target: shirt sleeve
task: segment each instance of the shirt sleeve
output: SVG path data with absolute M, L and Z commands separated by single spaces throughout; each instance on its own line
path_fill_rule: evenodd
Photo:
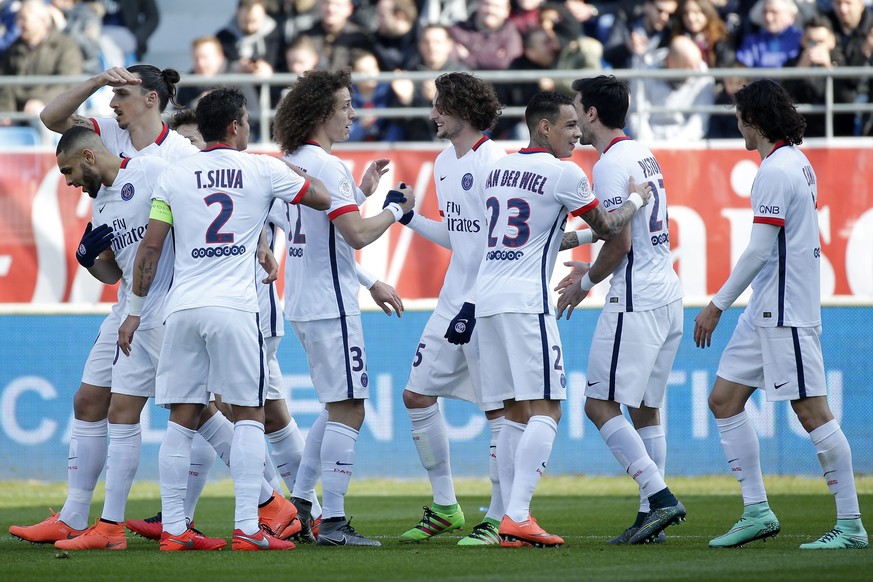
M 590 183 L 584 171 L 572 162 L 564 162 L 564 170 L 559 178 L 558 185 L 555 191 L 556 198 L 568 211 L 573 216 L 578 216 L 591 210 L 599 204 L 590 187 Z
M 779 227 L 784 226 L 787 209 L 786 197 L 786 190 L 790 188 L 792 183 L 783 172 L 765 169 L 756 176 L 751 193 L 751 200 L 755 224 L 767 224 Z
M 297 204 L 305 193 L 309 186 L 309 182 L 304 178 L 292 170 L 284 162 L 266 155 L 262 157 L 269 165 L 271 186 L 274 196 L 293 204 Z
M 767 261 L 772 255 L 778 234 L 781 228 L 770 224 L 757 222 L 753 225 L 749 244 L 737 262 L 728 279 L 713 299 L 714 305 L 723 311 L 732 305 L 744 290 L 748 287 Z
M 337 217 L 348 212 L 359 212 L 359 207 L 356 200 L 357 188 L 348 169 L 340 159 L 334 159 L 330 165 L 326 165 L 320 178 L 328 190 L 331 196 L 331 205 L 327 211 L 329 220 L 333 220 Z

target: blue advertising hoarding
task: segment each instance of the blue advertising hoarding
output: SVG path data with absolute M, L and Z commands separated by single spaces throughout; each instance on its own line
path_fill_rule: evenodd
M 0 480 L 31 479 L 62 482 L 66 477 L 66 458 L 72 415 L 72 397 L 80 382 L 82 367 L 103 315 L 0 315 Z M 430 312 L 406 312 L 401 319 L 370 311 L 363 315 L 371 393 L 357 449 L 356 477 L 424 478 L 410 435 L 410 424 L 400 398 L 421 332 Z M 732 309 L 723 315 L 711 348 L 699 351 L 692 342 L 693 318 L 699 309 L 685 308 L 685 335 L 670 379 L 664 416 L 668 447 L 667 472 L 676 475 L 723 474 L 727 472 L 715 423 L 707 407 L 707 396 L 714 380 L 721 349 L 729 338 L 741 309 Z M 873 473 L 873 391 L 868 331 L 873 323 L 873 309 L 866 307 L 828 307 L 823 309 L 823 345 L 831 406 L 852 445 L 855 469 L 859 473 Z M 599 309 L 577 310 L 570 321 L 560 321 L 568 381 L 568 396 L 549 468 L 550 473 L 618 474 L 622 471 L 583 412 L 588 347 Z M 748 409 L 761 438 L 761 456 L 765 473 L 815 475 L 820 473 L 813 446 L 787 403 L 768 403 L 760 392 L 751 399 Z M 486 420 L 472 404 L 450 401 L 443 404 L 451 438 L 454 473 L 461 476 L 487 476 L 489 431 Z M 306 359 L 290 328 L 278 352 L 290 409 L 304 432 L 322 409 L 309 379 Z M 166 411 L 148 404 L 143 421 L 143 450 L 138 479 L 157 479 L 157 454 L 167 417 Z

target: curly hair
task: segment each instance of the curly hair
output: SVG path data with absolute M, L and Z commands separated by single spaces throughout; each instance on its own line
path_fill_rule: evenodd
M 338 104 L 335 97 L 337 91 L 346 88 L 352 93 L 351 73 L 347 68 L 336 72 L 322 71 L 308 71 L 299 77 L 282 100 L 277 109 L 273 124 L 274 137 L 283 153 L 289 154 L 299 148 L 311 135 L 318 125 L 327 120 L 334 112 Z
M 456 117 L 468 122 L 479 131 L 486 131 L 493 128 L 504 107 L 500 102 L 493 87 L 479 78 L 464 72 L 451 72 L 440 75 L 435 82 L 438 91 L 435 106 L 440 113 Z
M 805 118 L 797 112 L 796 108 L 789 95 L 781 85 L 769 79 L 763 79 L 755 81 L 739 90 L 734 94 L 734 103 L 740 114 L 741 121 L 759 131 L 768 140 L 772 142 L 785 141 L 790 144 L 795 145 L 802 143 L 803 135 L 806 128 Z
M 180 81 L 181 77 L 176 69 L 169 68 L 161 70 L 152 65 L 144 64 L 138 64 L 126 68 L 129 73 L 137 75 L 142 81 L 141 88 L 147 91 L 155 91 L 159 98 L 160 111 L 163 112 L 170 101 L 177 107 L 180 105 L 175 101 L 176 91 L 176 84 Z

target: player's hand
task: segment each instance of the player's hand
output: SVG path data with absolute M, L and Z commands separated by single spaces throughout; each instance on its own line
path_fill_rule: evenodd
M 566 318 L 569 320 L 574 310 L 583 299 L 588 296 L 588 291 L 582 290 L 580 281 L 590 268 L 590 263 L 575 261 L 568 261 L 563 264 L 572 268 L 571 272 L 560 281 L 555 288 L 559 294 L 557 306 L 558 311 L 557 318 L 561 318 L 565 310 L 567 311 Z
M 113 67 L 99 74 L 94 78 L 99 86 L 119 87 L 129 85 L 140 85 L 143 81 L 138 77 L 131 73 L 124 67 Z
M 405 183 L 400 182 L 397 190 L 389 190 L 383 203 L 383 209 L 387 207 L 391 204 L 397 204 L 404 212 L 399 221 L 402 225 L 407 225 L 415 214 L 411 207 L 414 206 L 414 197 L 410 205 L 408 196 L 412 196 L 412 191 Z
M 258 261 L 262 268 L 263 268 L 267 275 L 262 281 L 263 284 L 270 284 L 277 280 L 278 276 L 279 266 L 278 262 L 271 250 L 267 246 L 264 250 L 259 245 L 257 253 Z
M 643 201 L 643 206 L 647 205 L 653 194 L 654 189 L 654 185 L 652 182 L 648 182 L 641 184 L 637 184 L 633 176 L 630 176 L 628 183 L 628 193 L 631 194 L 635 192 L 640 195 Z
M 387 158 L 381 158 L 374 161 L 370 164 L 365 172 L 359 187 L 367 198 L 376 191 L 381 178 L 388 170 L 387 166 L 391 161 Z
M 404 309 L 401 298 L 393 287 L 378 280 L 369 290 L 373 299 L 380 308 L 390 317 L 393 308 L 398 317 L 402 317 Z
M 470 342 L 476 322 L 475 315 L 475 304 L 467 302 L 465 302 L 456 316 L 452 319 L 444 336 L 450 343 L 457 345 L 465 344 Z
M 590 269 L 590 263 L 572 260 L 564 262 L 564 266 L 571 267 L 571 271 L 557 284 L 554 290 L 560 292 L 575 283 L 578 283 L 582 278 Z
M 126 357 L 130 355 L 131 347 L 135 331 L 137 330 L 141 320 L 140 316 L 136 316 L 128 315 L 127 317 L 118 330 L 118 337 L 117 344 Z
M 701 310 L 699 314 L 695 317 L 694 338 L 695 343 L 698 348 L 705 348 L 711 346 L 711 337 L 720 320 L 722 311 L 711 302 L 706 307 Z
M 91 222 L 89 222 L 86 227 L 76 253 L 76 259 L 83 267 L 88 268 L 92 267 L 96 259 L 100 254 L 111 246 L 114 235 L 112 228 L 107 224 L 100 225 L 94 230 Z

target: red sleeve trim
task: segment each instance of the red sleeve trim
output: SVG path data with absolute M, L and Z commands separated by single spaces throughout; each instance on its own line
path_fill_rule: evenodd
M 570 216 L 577 217 L 590 211 L 597 207 L 599 204 L 599 200 L 595 198 L 592 202 L 574 211 L 570 212 Z
M 94 118 L 89 118 L 93 126 L 95 132 L 99 135 L 101 135 L 100 127 L 96 119 Z
M 354 205 L 347 205 L 336 209 L 328 214 L 328 217 L 331 221 L 338 217 L 349 212 L 359 211 L 359 206 L 352 204 Z
M 292 201 L 291 204 L 299 204 L 303 197 L 310 187 L 310 181 L 306 180 L 304 184 L 299 192 Z
M 771 217 L 755 216 L 752 223 L 762 224 L 766 224 L 780 227 L 784 227 L 785 219 L 776 217 Z

